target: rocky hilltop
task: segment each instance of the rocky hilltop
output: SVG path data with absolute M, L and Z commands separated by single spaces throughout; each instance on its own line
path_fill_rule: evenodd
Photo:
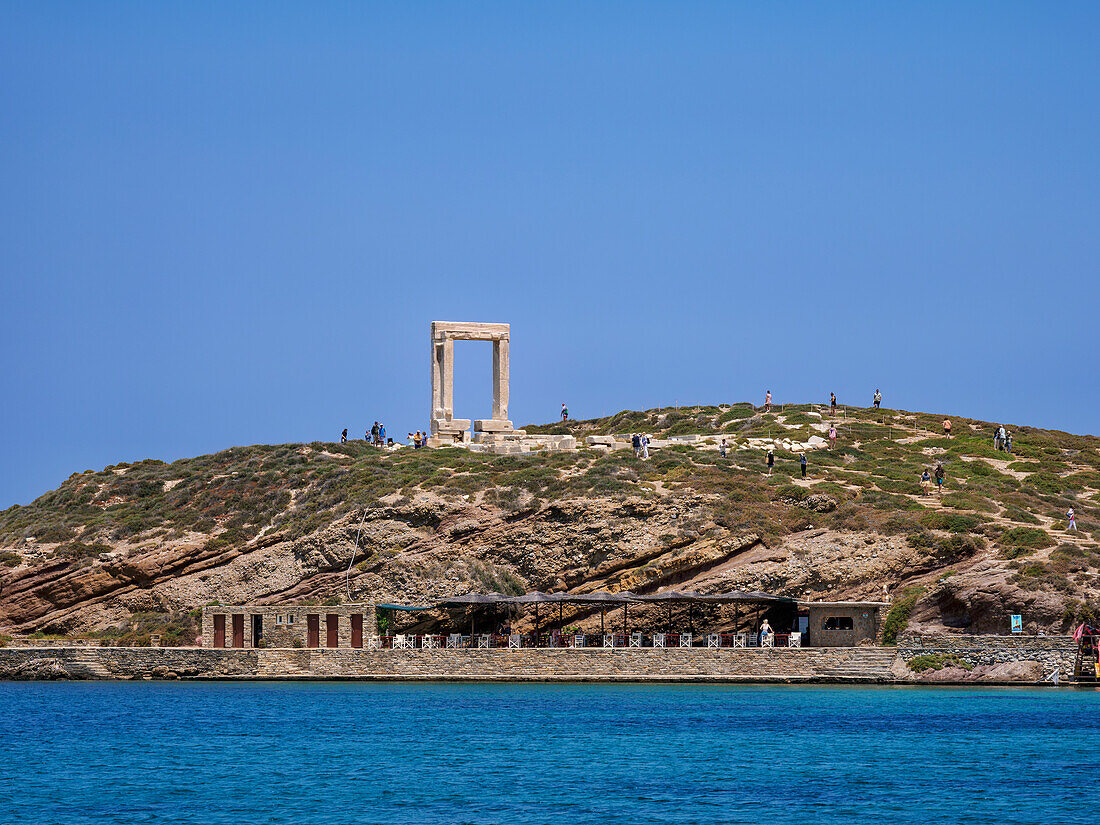
M 194 640 L 193 610 L 211 602 L 337 601 L 347 598 L 414 604 L 465 591 L 629 589 L 643 594 L 671 586 L 701 590 L 756 589 L 806 598 L 893 600 L 893 625 L 1004 632 L 1009 614 L 1022 613 L 1028 630 L 1059 631 L 1096 614 L 1100 557 L 1100 439 L 1013 425 L 1013 454 L 993 449 L 994 423 L 953 418 L 953 437 L 944 437 L 941 415 L 849 408 L 832 417 L 827 408 L 801 404 L 764 414 L 747 403 L 620 413 L 604 419 L 525 427 L 530 433 L 572 433 L 583 446 L 575 452 L 495 456 L 458 449 L 379 449 L 361 442 L 238 447 L 169 464 L 152 460 L 77 473 L 35 502 L 0 512 L 0 632 L 54 634 L 141 644 L 156 632 L 167 642 Z M 645 431 L 662 445 L 643 461 L 608 436 Z M 948 475 L 943 498 L 922 496 L 920 472 L 941 462 Z M 801 479 L 796 455 L 783 448 L 809 446 L 809 478 Z M 1077 511 L 1080 532 L 1066 534 L 1063 515 L 1070 506 Z M 775 472 L 767 476 L 763 448 L 777 445 Z M 835 448 L 828 449 L 823 437 L 834 420 L 840 433 Z M 592 613 L 574 616 L 578 622 L 600 621 Z M 727 625 L 736 619 L 716 614 L 710 620 Z M 444 619 L 427 613 L 423 625 Z

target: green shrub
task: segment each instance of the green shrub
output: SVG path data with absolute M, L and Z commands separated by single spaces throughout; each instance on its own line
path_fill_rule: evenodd
M 808 489 L 792 484 L 784 484 L 774 490 L 774 499 L 779 500 L 789 499 L 796 501 L 803 501 L 810 492 Z
M 972 670 L 974 666 L 953 653 L 937 653 L 933 654 L 922 654 L 912 658 L 907 663 L 910 670 L 920 673 L 928 671 L 938 671 L 947 667 L 957 667 L 967 671 Z
M 935 511 L 923 514 L 920 518 L 921 524 L 931 529 L 944 530 L 957 533 L 973 532 L 981 522 L 977 517 Z
M 1052 546 L 1056 543 L 1043 529 L 1031 527 L 1017 527 L 1006 530 L 1001 536 L 999 541 L 1002 545 L 1029 548 L 1034 550 Z
M 910 617 L 917 602 L 926 589 L 921 586 L 914 586 L 906 589 L 900 598 L 895 600 L 885 619 L 883 627 L 883 642 L 887 645 L 896 645 L 897 637 L 907 626 Z

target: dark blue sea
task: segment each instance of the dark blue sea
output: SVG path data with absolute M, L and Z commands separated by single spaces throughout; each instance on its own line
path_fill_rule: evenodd
M 1100 823 L 1100 692 L 1082 690 L 642 685 L 507 685 L 307 683 L 0 683 L 0 823 L 31 823 L 606 823 L 1070 823 Z

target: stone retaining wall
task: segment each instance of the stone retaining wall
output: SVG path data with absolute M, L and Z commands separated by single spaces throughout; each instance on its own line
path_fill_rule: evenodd
M 152 678 L 210 679 L 379 679 L 383 680 L 622 681 L 888 681 L 896 653 L 891 649 L 865 647 L 845 649 L 754 649 L 532 650 L 418 650 L 274 649 L 224 650 L 189 648 L 142 648 L 0 649 L 0 679 L 129 679 Z
M 311 679 L 545 681 L 722 681 L 792 682 L 815 681 L 890 682 L 902 674 L 895 663 L 922 654 L 953 654 L 973 665 L 993 665 L 1017 662 L 1040 662 L 1046 675 L 1058 667 L 1063 682 L 1071 679 L 1077 648 L 1071 637 L 928 636 L 903 634 L 898 647 L 734 649 L 598 649 L 444 650 L 267 649 L 139 648 L 80 647 L 0 648 L 0 679 Z
M 907 662 L 915 656 L 926 654 L 954 655 L 974 666 L 1036 661 L 1042 664 L 1044 676 L 1058 669 L 1062 680 L 1072 679 L 1078 644 L 1069 636 L 1010 636 L 946 634 L 928 635 L 913 633 L 904 633 L 899 637 L 897 650 L 900 658 Z

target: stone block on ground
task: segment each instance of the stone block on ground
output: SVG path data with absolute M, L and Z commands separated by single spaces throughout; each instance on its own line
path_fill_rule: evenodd
M 490 419 L 474 420 L 473 425 L 475 432 L 498 433 L 514 432 L 513 422 L 508 420 Z

